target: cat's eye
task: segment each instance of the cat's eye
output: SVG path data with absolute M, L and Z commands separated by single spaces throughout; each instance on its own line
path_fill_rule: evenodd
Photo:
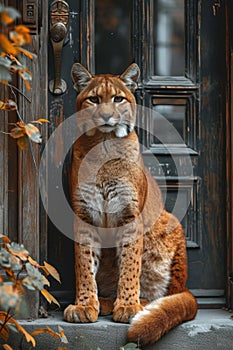
M 91 96 L 88 98 L 90 102 L 97 104 L 99 103 L 99 99 L 98 96 Z
M 124 97 L 120 96 L 115 96 L 114 98 L 114 102 L 117 103 L 119 103 L 123 101 L 124 99 Z

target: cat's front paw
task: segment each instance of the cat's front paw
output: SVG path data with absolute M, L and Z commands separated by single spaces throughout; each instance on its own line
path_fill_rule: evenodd
M 131 318 L 135 316 L 139 311 L 143 310 L 143 306 L 139 304 L 135 304 L 131 305 L 119 305 L 115 306 L 113 313 L 113 319 L 115 322 L 128 323 L 130 322 Z
M 65 309 L 64 314 L 64 319 L 69 322 L 74 323 L 83 323 L 96 322 L 98 318 L 98 314 L 99 312 L 98 308 L 95 307 L 90 305 L 91 306 L 85 305 L 86 306 L 78 305 L 70 305 Z

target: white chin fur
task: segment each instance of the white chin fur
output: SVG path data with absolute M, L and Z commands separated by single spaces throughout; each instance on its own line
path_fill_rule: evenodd
M 116 136 L 120 138 L 124 137 L 128 135 L 127 128 L 127 126 L 123 125 L 121 125 L 117 127 L 115 133 Z

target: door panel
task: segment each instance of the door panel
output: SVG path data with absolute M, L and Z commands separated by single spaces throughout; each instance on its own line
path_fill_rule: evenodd
M 182 221 L 186 238 L 189 262 L 189 276 L 188 285 L 200 297 L 211 297 L 218 306 L 222 301 L 226 280 L 225 251 L 225 231 L 226 217 L 225 198 L 226 194 L 225 181 L 225 118 L 226 84 L 225 51 L 225 3 L 215 12 L 209 0 L 196 1 L 188 0 L 166 0 L 123 1 L 115 2 L 111 0 L 93 0 L 83 1 L 69 0 L 70 19 L 66 45 L 63 47 L 62 76 L 67 81 L 68 89 L 64 95 L 56 96 L 49 94 L 50 116 L 51 123 L 50 133 L 66 118 L 74 112 L 76 94 L 72 87 L 70 72 L 73 62 L 80 62 L 94 73 L 120 73 L 133 61 L 139 64 L 141 71 L 141 78 L 136 95 L 138 104 L 148 108 L 140 121 L 142 127 L 137 129 L 140 140 L 148 151 L 144 151 L 144 159 L 152 174 L 161 186 L 161 190 L 165 191 L 165 185 L 161 178 L 161 168 L 166 181 L 167 196 L 165 204 L 168 210 L 172 211 L 178 198 L 186 205 L 191 197 L 187 213 Z M 65 303 L 69 301 L 74 285 L 73 256 L 73 242 L 57 231 L 53 225 L 49 222 L 48 237 L 48 256 L 61 272 L 63 283 L 59 290 L 56 284 L 52 288 L 62 296 Z M 176 128 L 181 138 L 179 142 L 163 129 L 160 116 L 157 111 Z M 183 174 L 181 179 L 178 175 L 176 164 L 185 164 L 191 161 L 192 171 Z M 64 189 L 68 193 L 67 177 L 69 165 L 69 156 L 64 166 Z M 49 47 L 49 80 L 53 79 L 52 56 L 51 44 Z M 153 165 L 152 155 L 157 158 L 158 168 Z M 161 143 L 158 137 L 153 136 L 155 132 L 166 142 Z M 58 150 L 62 147 L 62 140 L 57 146 Z

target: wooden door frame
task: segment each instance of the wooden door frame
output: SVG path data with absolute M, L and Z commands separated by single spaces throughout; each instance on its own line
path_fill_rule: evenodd
M 228 69 L 228 85 L 227 98 L 226 105 L 227 103 L 226 114 L 226 167 L 227 189 L 227 196 L 226 200 L 227 202 L 226 206 L 227 210 L 227 305 L 229 309 L 233 309 L 233 20 L 231 15 L 233 10 L 233 4 L 226 2 L 227 34 L 228 32 L 227 39 L 226 37 L 227 42 L 226 65 Z
M 1 222 L 0 227 L 4 231 L 0 233 L 8 235 L 12 241 L 16 241 L 23 244 L 33 258 L 38 261 L 42 261 L 47 258 L 47 216 L 41 206 L 39 191 L 39 173 L 34 166 L 30 149 L 19 151 L 15 143 L 12 154 L 9 152 L 12 141 L 8 135 L 1 136 L 4 142 L 0 159 L 2 171 L 4 178 L 1 182 L 0 195 L 0 200 L 4 205 L 4 216 L 0 215 Z M 27 66 L 32 73 L 31 90 L 27 90 L 23 81 L 15 79 L 12 84 L 16 85 L 23 94 L 17 94 L 17 100 L 19 112 L 25 122 L 44 117 L 45 119 L 48 114 L 47 92 L 48 90 L 47 38 L 48 34 L 48 9 L 46 5 L 42 6 L 40 0 L 36 0 L 37 20 L 36 25 L 31 32 L 32 41 L 29 46 L 29 50 L 37 55 L 37 59 L 31 61 L 27 60 Z M 36 318 L 38 315 L 40 301 L 38 291 L 25 296 L 28 306 L 28 312 L 27 317 Z M 14 7 L 22 14 L 22 6 L 23 2 L 19 0 L 4 0 L 4 5 Z M 38 144 L 32 144 L 32 147 L 36 162 L 39 163 L 41 148 Z M 11 120 L 12 116 L 5 115 L 4 124 L 7 131 L 8 124 Z M 47 139 L 46 125 L 42 129 L 42 135 L 45 143 Z M 14 184 L 9 185 L 12 181 L 11 178 L 16 178 Z M 12 216 L 15 222 L 13 226 L 10 221 Z M 26 101 L 23 95 L 27 96 L 31 102 Z M 19 23 L 23 23 L 23 16 L 19 19 Z M 13 216 L 12 210 L 16 211 Z M 17 116 L 13 117 L 17 121 Z

